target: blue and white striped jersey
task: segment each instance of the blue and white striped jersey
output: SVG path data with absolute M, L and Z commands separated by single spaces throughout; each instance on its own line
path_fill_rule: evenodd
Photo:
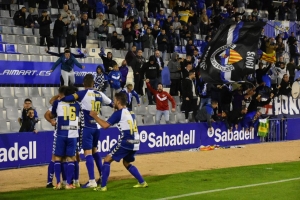
M 94 89 L 88 89 L 80 91 L 72 95 L 63 98 L 62 100 L 67 101 L 72 101 L 76 100 L 80 102 L 81 102 L 81 107 L 84 119 L 84 121 L 80 124 L 84 127 L 91 128 L 95 128 L 93 129 L 99 128 L 98 124 L 96 122 L 90 115 L 90 111 L 95 111 L 100 112 L 101 106 L 101 104 L 111 104 L 112 102 L 106 95 L 101 92 L 93 90 Z
M 135 115 L 126 108 L 122 109 L 114 112 L 111 117 L 106 121 L 111 125 L 117 124 L 117 128 L 118 128 L 121 134 L 119 139 L 117 145 L 129 150 L 138 151 L 139 149 L 140 143 L 138 129 L 136 124 Z
M 76 138 L 79 136 L 78 131 L 78 121 L 79 117 L 80 107 L 79 103 L 75 102 L 65 102 L 56 100 L 53 104 L 52 107 L 52 112 L 51 110 L 52 115 L 56 117 L 57 127 L 56 135 L 58 136 L 72 138 Z

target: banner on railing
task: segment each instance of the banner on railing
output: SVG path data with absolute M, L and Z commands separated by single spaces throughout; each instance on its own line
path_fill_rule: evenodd
M 53 63 L 47 62 L 34 62 L 4 61 L 0 61 L 0 67 L 1 65 L 0 74 L 0 84 L 17 84 L 15 85 L 24 84 L 60 84 L 60 75 L 61 71 L 59 65 L 51 74 L 50 72 L 51 66 L 52 68 Z M 85 69 L 81 69 L 74 65 L 75 79 L 75 84 L 82 84 L 84 76 L 89 73 L 96 74 L 96 70 L 97 64 L 92 64 L 82 63 L 85 67 Z

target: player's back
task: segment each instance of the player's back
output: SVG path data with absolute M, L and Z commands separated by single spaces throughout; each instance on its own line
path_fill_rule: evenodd
M 78 123 L 79 117 L 80 107 L 79 103 L 75 102 L 68 102 L 56 101 L 53 104 L 51 113 L 56 117 L 57 126 L 56 135 L 59 136 L 71 138 L 75 138 L 78 137 Z
M 138 129 L 136 125 L 135 115 L 126 108 L 116 111 L 112 117 L 114 117 L 116 122 L 119 121 L 117 124 L 117 128 L 118 128 L 121 134 L 120 141 L 118 142 L 121 142 L 121 146 L 126 149 L 137 151 L 139 150 L 139 145 L 140 145 Z M 111 123 L 109 119 L 108 122 Z M 111 121 L 114 121 L 113 118 Z
M 105 95 L 101 92 L 96 91 L 92 89 L 87 89 L 85 90 L 79 91 L 76 93 L 78 96 L 78 101 L 82 102 L 81 103 L 81 106 L 84 119 L 82 126 L 90 128 L 97 128 L 97 124 L 94 119 L 90 116 L 90 111 L 95 111 L 100 112 L 101 106 L 102 103 L 109 104 L 111 103 L 111 100 Z

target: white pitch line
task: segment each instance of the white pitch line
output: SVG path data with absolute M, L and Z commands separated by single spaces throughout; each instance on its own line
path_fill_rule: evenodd
M 203 194 L 218 192 L 223 191 L 238 189 L 245 188 L 260 186 L 265 185 L 275 184 L 280 183 L 293 181 L 298 180 L 300 180 L 300 177 L 297 178 L 285 179 L 271 182 L 267 182 L 263 183 L 253 184 L 241 186 L 237 186 L 220 189 L 209 190 L 205 191 L 190 193 L 185 194 L 176 196 L 172 196 L 163 198 L 155 199 L 158 200 L 166 200 L 175 199 L 192 196 Z

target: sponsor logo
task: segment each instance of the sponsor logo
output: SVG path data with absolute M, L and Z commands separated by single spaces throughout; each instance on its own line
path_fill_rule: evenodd
M 148 147 L 150 148 L 159 147 L 176 146 L 183 145 L 195 144 L 195 130 L 190 130 L 190 132 L 188 133 L 184 133 L 184 131 L 180 131 L 180 133 L 179 134 L 175 134 L 167 135 L 166 132 L 163 132 L 163 134 L 158 136 L 153 132 L 148 133 L 144 130 L 140 132 L 140 139 L 141 143 L 149 142 L 148 143 Z
M 37 153 L 36 149 L 37 149 L 36 141 L 29 141 L 29 143 L 27 146 L 23 146 L 19 147 L 19 143 L 17 142 L 14 143 L 14 146 L 9 148 L 10 149 L 4 148 L 0 148 L 0 163 L 4 162 L 13 161 L 23 160 L 32 159 L 36 159 L 37 157 Z
M 98 74 L 95 72 L 91 72 L 77 71 L 73 72 L 75 73 L 75 76 L 79 76 L 83 77 L 87 74 L 93 74 L 95 76 Z
M 222 133 L 222 130 L 218 128 L 216 129 L 212 128 L 212 131 L 207 130 L 207 133 L 208 137 L 213 138 L 214 136 L 214 141 L 217 142 L 237 141 L 246 140 L 250 140 L 254 139 L 254 130 L 248 131 L 249 130 L 244 130 L 244 127 L 242 130 L 230 131 L 231 130 L 223 131 Z

